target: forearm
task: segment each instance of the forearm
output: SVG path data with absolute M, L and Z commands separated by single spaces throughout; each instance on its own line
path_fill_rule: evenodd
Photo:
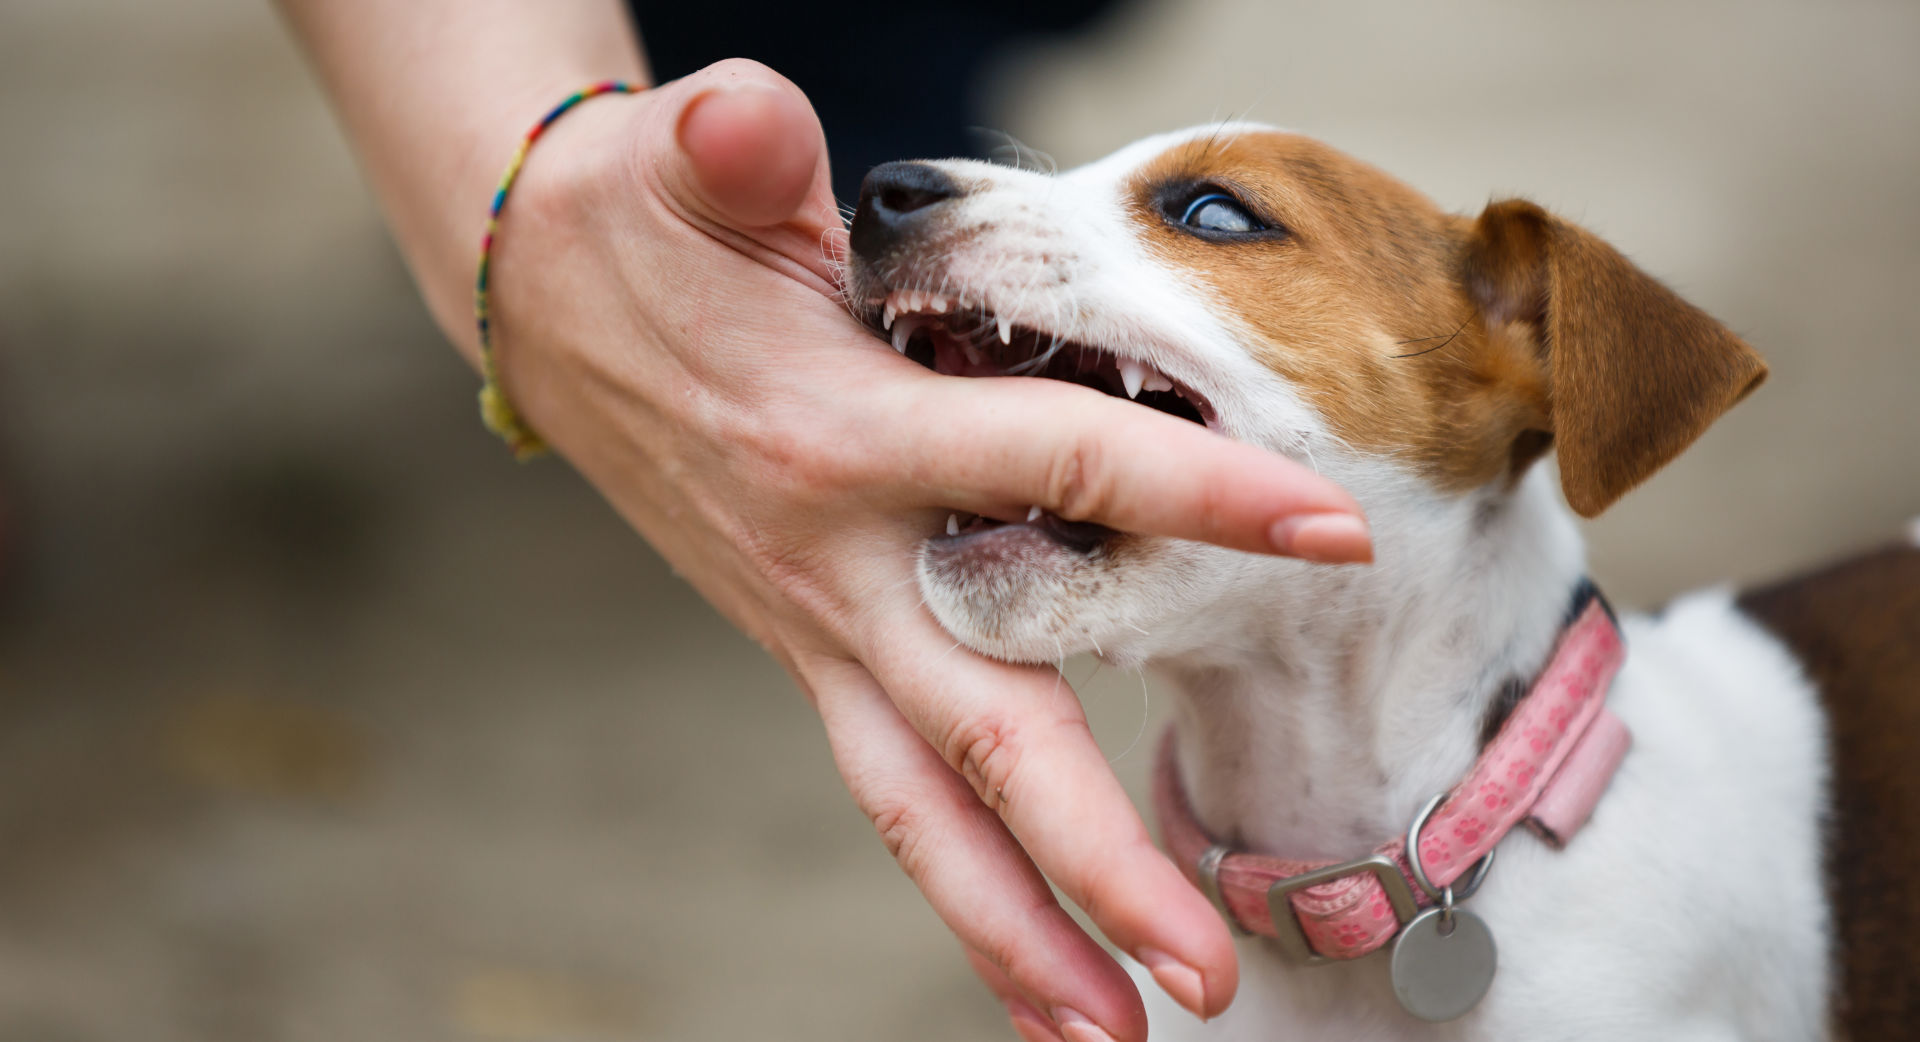
M 568 93 L 592 81 L 613 78 L 646 83 L 647 71 L 636 35 L 620 0 L 278 0 L 283 13 L 307 51 L 343 123 L 424 297 L 436 318 L 471 360 L 478 344 L 466 329 L 471 311 L 471 279 L 489 197 L 518 137 L 544 112 Z

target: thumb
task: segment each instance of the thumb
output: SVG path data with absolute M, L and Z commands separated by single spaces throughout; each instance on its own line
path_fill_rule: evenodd
M 667 187 L 688 207 L 730 227 L 745 231 L 793 222 L 815 232 L 839 223 L 832 198 L 824 136 L 818 119 L 803 93 L 791 82 L 758 62 L 734 58 L 710 66 L 675 84 L 687 98 L 674 123 L 676 143 L 666 174 Z

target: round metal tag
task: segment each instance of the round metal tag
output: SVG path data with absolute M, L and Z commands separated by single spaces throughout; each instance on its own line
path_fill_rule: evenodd
M 1426 910 L 1406 924 L 1394 941 L 1391 959 L 1391 978 L 1397 999 L 1411 1015 L 1430 1022 L 1446 1022 L 1466 1014 L 1481 1000 L 1492 982 L 1498 964 L 1494 939 L 1483 919 L 1457 907 L 1453 910 L 1451 929 L 1442 934 L 1442 910 L 1436 907 Z

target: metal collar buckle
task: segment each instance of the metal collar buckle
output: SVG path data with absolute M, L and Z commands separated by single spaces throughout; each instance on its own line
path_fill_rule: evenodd
M 1404 925 L 1418 913 L 1415 896 L 1397 863 L 1386 855 L 1377 853 L 1367 857 L 1324 867 L 1313 871 L 1275 881 L 1267 891 L 1269 915 L 1275 928 L 1278 947 L 1293 961 L 1307 965 L 1318 965 L 1334 961 L 1313 951 L 1292 908 L 1288 897 L 1294 892 L 1363 872 L 1372 874 L 1385 892 L 1398 923 Z
M 1373 875 L 1386 895 L 1400 928 L 1420 915 L 1417 899 L 1398 863 L 1388 854 L 1378 853 L 1274 881 L 1266 892 L 1268 911 L 1280 950 L 1294 962 L 1310 966 L 1336 961 L 1314 952 L 1288 899 L 1292 893 L 1363 872 Z M 1439 907 L 1443 931 L 1453 925 L 1456 902 L 1466 900 L 1480 887 L 1494 858 L 1491 850 L 1472 866 L 1466 878 L 1457 886 L 1435 887 L 1428 878 L 1418 850 L 1420 828 L 1447 797 L 1444 793 L 1435 796 L 1415 815 L 1406 835 L 1407 858 L 1415 881 Z M 1218 879 L 1219 866 L 1230 851 L 1224 846 L 1214 845 L 1203 854 L 1197 866 L 1202 890 L 1236 932 L 1247 932 L 1225 900 Z

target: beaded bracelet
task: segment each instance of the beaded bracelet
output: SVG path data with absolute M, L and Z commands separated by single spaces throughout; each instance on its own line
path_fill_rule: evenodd
M 475 317 L 480 343 L 483 386 L 479 394 L 482 420 L 486 427 L 503 438 L 517 459 L 525 460 L 546 452 L 545 443 L 516 411 L 502 390 L 491 339 L 489 271 L 492 251 L 502 209 L 531 148 L 549 126 L 582 101 L 607 93 L 634 94 L 644 88 L 621 81 L 603 81 L 589 86 L 567 97 L 538 121 L 523 137 L 503 174 L 492 199 L 480 253 L 475 289 Z

